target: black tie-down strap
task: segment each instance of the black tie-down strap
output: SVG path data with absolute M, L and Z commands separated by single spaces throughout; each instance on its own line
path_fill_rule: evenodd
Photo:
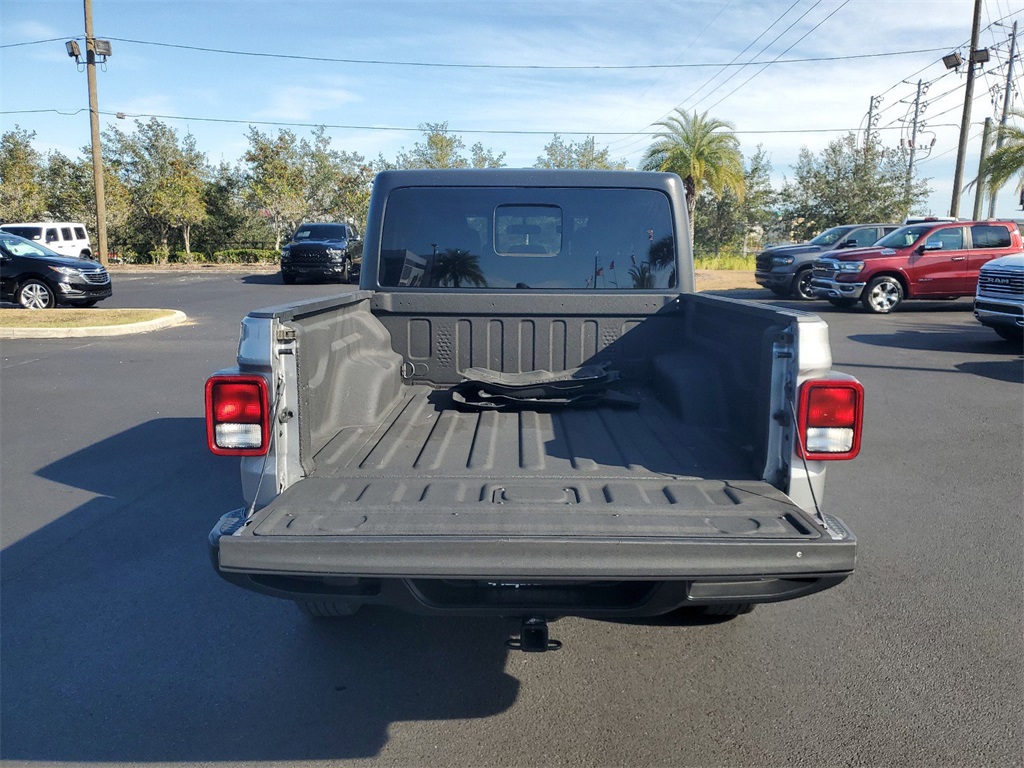
M 605 405 L 635 408 L 640 404 L 635 398 L 608 388 L 610 384 L 619 380 L 619 372 L 608 369 L 608 363 L 580 367 L 556 373 L 542 370 L 519 373 L 505 373 L 482 368 L 470 368 L 463 371 L 464 380 L 452 388 L 452 397 L 457 404 L 469 409 L 488 410 L 528 410 Z

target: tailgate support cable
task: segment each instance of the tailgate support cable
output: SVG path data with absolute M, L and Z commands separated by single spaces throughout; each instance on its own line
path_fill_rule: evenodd
M 805 475 L 818 520 L 826 531 L 830 530 L 829 526 L 819 506 L 811 479 L 805 454 L 806 454 L 801 433 L 797 426 L 799 423 L 795 407 L 791 399 L 790 405 L 790 409 L 793 420 L 795 436 L 800 448 L 799 452 L 805 473 Z
M 280 407 L 283 384 L 283 377 L 279 375 L 276 382 L 274 398 L 275 401 L 272 415 L 270 421 L 270 433 L 268 443 L 268 450 L 264 455 L 260 475 L 252 501 L 246 513 L 246 519 L 250 518 L 254 514 L 263 482 L 270 454 L 270 449 L 273 445 L 278 427 L 278 415 Z

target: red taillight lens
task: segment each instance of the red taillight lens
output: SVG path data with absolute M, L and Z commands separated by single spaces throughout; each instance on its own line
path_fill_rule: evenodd
M 206 410 L 208 446 L 212 452 L 218 455 L 245 456 L 266 454 L 269 448 L 269 402 L 268 389 L 265 379 L 259 376 L 229 375 L 211 377 L 206 384 Z
M 863 387 L 854 379 L 825 379 L 805 382 L 801 387 L 798 415 L 799 437 L 797 451 L 802 458 L 817 460 L 842 460 L 854 458 L 859 452 L 863 419 L 864 399 Z

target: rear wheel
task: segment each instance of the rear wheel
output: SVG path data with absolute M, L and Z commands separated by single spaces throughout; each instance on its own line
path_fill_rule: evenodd
M 818 298 L 811 288 L 812 272 L 811 268 L 805 268 L 797 273 L 793 286 L 793 292 L 795 296 L 804 300 L 810 300 Z
M 22 283 L 16 294 L 16 301 L 22 307 L 28 309 L 44 309 L 53 308 L 57 305 L 55 294 L 45 282 L 37 279 L 29 279 Z
M 904 290 L 900 281 L 893 276 L 883 275 L 872 280 L 867 286 L 862 296 L 862 303 L 867 310 L 879 314 L 886 314 L 896 309 L 902 302 L 904 298 Z

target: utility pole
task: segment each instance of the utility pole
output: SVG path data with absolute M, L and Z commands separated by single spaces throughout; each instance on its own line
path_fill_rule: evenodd
M 865 157 L 867 157 L 872 139 L 872 132 L 874 125 L 876 119 L 874 115 L 875 110 L 881 101 L 881 97 L 877 97 L 871 96 L 869 104 L 869 109 L 865 134 L 864 149 Z
M 1005 138 L 1004 131 L 1007 121 L 1010 107 L 1013 84 L 1013 67 L 1016 50 L 1017 22 L 1015 21 L 1012 27 L 1010 48 L 1007 72 L 1007 76 L 1002 114 L 1000 121 L 1000 129 L 996 136 L 996 151 L 1002 148 Z M 994 188 L 990 190 L 988 217 L 993 219 L 995 215 L 996 198 L 998 190 Z
M 979 163 L 979 172 L 976 185 L 976 192 L 973 216 L 974 221 L 980 220 L 981 216 L 986 184 L 985 179 L 983 179 L 980 170 L 984 163 L 988 149 L 991 130 L 993 121 L 991 117 L 986 117 L 984 127 Z
M 954 218 L 958 217 L 967 145 L 969 137 L 971 109 L 974 89 L 974 75 L 979 35 L 982 0 L 975 0 L 970 49 L 967 64 L 967 76 L 965 90 L 965 98 L 962 116 L 956 166 L 954 174 L 950 216 Z
M 905 188 L 905 198 L 907 202 L 907 209 L 906 213 L 909 215 L 909 210 L 911 194 L 914 163 L 916 150 L 918 125 L 920 109 L 920 103 L 923 86 L 923 80 L 918 80 L 917 89 L 914 106 L 914 114 L 909 145 L 909 157 Z
M 92 0 L 84 0 L 86 47 L 86 60 L 89 100 L 91 133 L 93 173 L 95 192 L 95 202 L 97 222 L 97 233 L 99 260 L 105 266 L 108 261 L 106 215 L 103 168 L 101 150 L 96 73 L 96 40 L 93 33 Z M 105 41 L 109 51 L 109 42 Z

